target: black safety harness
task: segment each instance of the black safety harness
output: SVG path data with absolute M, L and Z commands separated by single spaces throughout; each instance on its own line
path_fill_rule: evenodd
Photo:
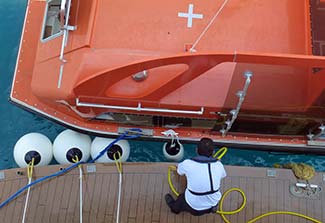
M 208 164 L 208 168 L 210 184 L 210 191 L 202 192 L 197 192 L 193 191 L 188 188 L 187 188 L 189 192 L 193 194 L 193 195 L 202 196 L 211 194 L 215 193 L 219 191 L 219 187 L 217 190 L 214 190 L 213 183 L 211 167 L 211 163 L 214 163 L 220 161 L 217 159 L 212 157 L 198 156 L 191 159 L 192 160 L 199 163 Z

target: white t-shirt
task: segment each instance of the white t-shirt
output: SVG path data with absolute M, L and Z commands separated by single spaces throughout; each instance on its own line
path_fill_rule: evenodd
M 204 195 L 195 195 L 191 193 L 188 189 L 192 191 L 200 193 L 207 192 L 211 190 L 209 173 L 208 163 L 201 163 L 191 160 L 187 159 L 182 162 L 178 164 L 177 171 L 179 175 L 185 175 L 187 179 L 187 187 L 185 191 L 185 200 L 193 209 L 198 210 L 203 210 L 208 209 L 214 206 L 218 203 L 221 198 L 221 194 L 220 191 L 216 192 L 212 194 Z M 211 170 L 213 190 L 218 190 L 220 187 L 220 182 L 222 178 L 226 177 L 226 172 L 223 165 L 220 161 L 210 163 L 211 167 Z

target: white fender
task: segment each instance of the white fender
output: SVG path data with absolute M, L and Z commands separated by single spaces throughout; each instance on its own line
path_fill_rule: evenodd
M 121 140 L 116 143 L 101 157 L 95 162 L 99 162 L 106 163 L 114 162 L 114 159 L 113 154 L 118 151 L 121 153 L 121 161 L 124 162 L 128 159 L 130 152 L 130 146 L 127 140 Z M 91 147 L 91 156 L 93 160 L 103 149 L 104 149 L 112 142 L 116 139 L 107 138 L 97 137 L 93 140 Z
M 177 142 L 178 141 L 174 141 L 174 145 L 176 146 L 171 147 L 171 143 L 169 142 L 164 143 L 163 148 L 163 153 L 165 157 L 167 160 L 177 162 L 183 159 L 184 153 L 184 148 L 182 144 Z
M 13 153 L 15 161 L 19 167 L 26 167 L 28 164 L 32 159 L 34 156 L 34 166 L 44 166 L 48 165 L 51 161 L 53 156 L 52 148 L 52 144 L 50 140 L 45 135 L 38 133 L 30 133 L 23 136 L 19 139 L 15 145 Z
M 80 161 L 87 162 L 90 156 L 91 138 L 87 135 L 76 132 L 68 129 L 62 132 L 58 135 L 54 141 L 53 146 L 53 154 L 56 161 L 61 164 L 69 164 L 74 163 L 72 159 L 75 155 L 77 155 Z

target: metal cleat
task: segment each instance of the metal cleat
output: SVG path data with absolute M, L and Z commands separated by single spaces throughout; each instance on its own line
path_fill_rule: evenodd
M 289 190 L 292 195 L 296 197 L 303 198 L 318 199 L 322 189 L 321 187 L 315 184 L 309 184 L 308 181 L 306 183 L 302 182 L 298 182 L 289 186 Z

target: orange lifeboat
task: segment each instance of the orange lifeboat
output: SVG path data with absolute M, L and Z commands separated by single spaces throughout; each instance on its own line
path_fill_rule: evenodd
M 76 130 L 103 136 L 114 136 L 135 126 L 143 130 L 145 138 L 164 140 L 165 136 L 160 133 L 173 128 L 183 141 L 196 141 L 203 137 L 210 137 L 218 144 L 259 149 L 323 153 L 325 146 L 324 110 L 325 106 L 325 33 L 320 22 L 325 20 L 324 1 L 294 0 L 267 0 L 259 1 L 251 0 L 183 1 L 150 1 L 146 0 L 134 1 L 120 0 L 116 2 L 103 0 L 30 0 L 28 4 L 10 100 L 19 106 Z

